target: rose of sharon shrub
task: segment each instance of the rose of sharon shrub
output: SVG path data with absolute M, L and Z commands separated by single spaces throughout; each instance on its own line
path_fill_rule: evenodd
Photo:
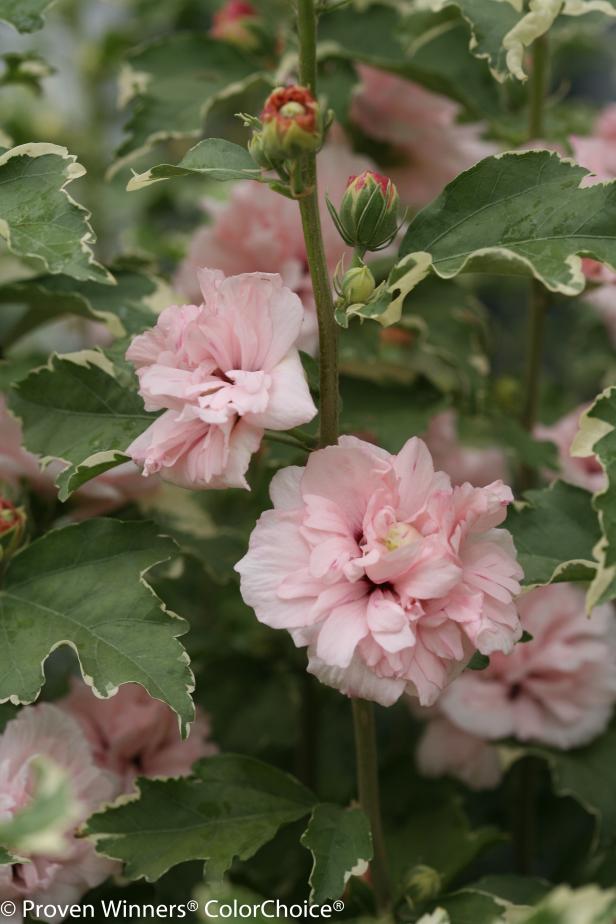
M 358 67 L 362 83 L 354 98 L 351 111 L 353 120 L 366 134 L 394 147 L 401 165 L 388 166 L 387 172 L 396 184 L 402 200 L 414 207 L 422 207 L 441 192 L 444 186 L 460 173 L 485 157 L 498 152 L 496 146 L 481 139 L 482 124 L 457 124 L 459 109 L 456 103 L 404 79 L 367 66 Z
M 96 766 L 80 727 L 74 719 L 53 705 L 43 704 L 33 707 L 26 707 L 7 726 L 0 738 L 0 819 L 7 820 L 27 805 L 31 795 L 32 773 L 30 762 L 36 756 L 48 757 L 68 773 L 75 798 L 82 810 L 76 828 L 104 804 L 114 799 L 121 790 L 120 781 L 116 776 Z M 85 839 L 75 837 L 72 831 L 66 834 L 66 851 L 64 855 L 51 857 L 40 855 L 24 857 L 28 862 L 0 866 L 0 897 L 20 903 L 26 897 L 42 904 L 64 904 L 77 902 L 85 892 L 98 885 L 117 869 L 118 865 L 96 853 L 92 844 Z
M 286 430 L 310 421 L 316 413 L 296 347 L 304 313 L 298 296 L 282 284 L 280 276 L 261 273 L 243 274 L 226 278 L 221 271 L 205 269 L 199 272 L 203 301 L 200 305 L 171 306 L 160 314 L 156 327 L 134 338 L 126 355 L 136 368 L 147 411 L 166 410 L 127 450 L 146 476 L 159 471 L 163 479 L 190 488 L 249 487 L 244 476 L 252 455 L 259 448 L 265 429 Z
M 296 645 L 309 647 L 309 671 L 346 694 L 390 705 L 406 692 L 417 696 L 422 704 L 431 704 L 477 648 L 483 652 L 509 651 L 522 632 L 512 597 L 519 592 L 521 573 L 509 533 L 495 528 L 503 521 L 512 492 L 500 481 L 483 488 L 452 487 L 447 474 L 435 472 L 429 451 L 420 439 L 410 439 L 397 456 L 353 437 L 342 437 L 336 445 L 312 453 L 305 468 L 289 467 L 275 475 L 270 490 L 275 509 L 264 512 L 253 531 L 247 555 L 237 564 L 243 597 L 263 624 L 289 630 Z
M 74 679 L 70 693 L 57 704 L 71 715 L 80 725 L 98 766 L 112 771 L 122 779 L 127 790 L 131 789 L 136 776 L 157 777 L 184 776 L 190 774 L 193 764 L 201 758 L 217 753 L 218 749 L 210 740 L 210 725 L 206 715 L 198 711 L 188 739 L 182 741 L 175 713 L 163 703 L 151 697 L 142 686 L 131 683 L 122 685 L 115 696 L 108 699 L 99 699 L 83 682 Z
M 202 301 L 197 271 L 204 266 L 221 270 L 228 275 L 252 272 L 279 273 L 287 286 L 299 295 L 306 311 L 297 347 L 311 354 L 317 349 L 317 322 L 300 215 L 297 203 L 283 196 L 273 194 L 267 186 L 251 181 L 241 181 L 235 184 L 227 202 L 205 199 L 204 206 L 212 218 L 212 223 L 198 230 L 190 243 L 188 254 L 176 275 L 175 284 L 184 297 L 195 302 Z M 342 256 L 351 252 L 340 237 L 325 205 L 324 192 L 328 193 L 333 202 L 342 199 L 348 174 L 358 174 L 374 166 L 367 158 L 352 153 L 345 144 L 329 142 L 319 155 L 320 208 L 326 255 L 331 276 Z
M 539 425 L 535 429 L 535 436 L 541 440 L 550 440 L 557 446 L 560 466 L 564 480 L 584 488 L 594 493 L 604 489 L 606 483 L 606 476 L 595 454 L 580 458 L 571 456 L 571 446 L 578 431 L 580 416 L 587 409 L 587 405 L 581 405 L 550 426 Z
M 573 585 L 559 584 L 533 590 L 519 599 L 519 609 L 522 626 L 534 637 L 529 642 L 516 645 L 510 655 L 496 653 L 491 656 L 489 666 L 483 671 L 466 672 L 445 691 L 438 704 L 440 715 L 429 723 L 418 751 L 419 767 L 428 775 L 452 774 L 477 787 L 495 785 L 501 776 L 494 773 L 495 748 L 487 743 L 509 737 L 567 749 L 585 744 L 605 730 L 616 701 L 616 633 L 611 606 L 596 607 L 590 618 L 586 615 L 584 592 Z

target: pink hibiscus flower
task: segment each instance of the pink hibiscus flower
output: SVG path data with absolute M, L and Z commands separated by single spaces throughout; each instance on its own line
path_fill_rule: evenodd
M 99 699 L 82 681 L 74 680 L 70 694 L 57 703 L 78 722 L 90 746 L 97 765 L 111 771 L 123 780 L 126 791 L 131 790 L 136 776 L 157 777 L 185 776 L 190 774 L 193 764 L 200 759 L 218 752 L 218 748 L 210 740 L 210 725 L 206 715 L 199 711 L 187 740 L 182 740 L 176 715 L 167 705 L 151 697 L 142 686 L 131 683 L 122 685 L 116 695 L 108 699 Z
M 570 140 L 575 160 L 581 165 L 590 170 L 593 175 L 584 179 L 581 184 L 587 186 L 616 177 L 616 104 L 611 104 L 604 109 L 596 122 L 593 134 L 585 137 L 576 135 L 571 136 Z
M 244 476 L 252 455 L 259 448 L 265 429 L 286 430 L 310 421 L 316 413 L 296 347 L 304 313 L 298 296 L 282 284 L 280 276 L 261 273 L 244 274 L 226 278 L 220 270 L 200 270 L 203 304 L 171 307 L 161 312 L 156 327 L 134 338 L 126 355 L 136 368 L 147 411 L 166 410 L 126 451 L 148 476 L 159 471 L 164 480 L 189 488 L 249 487 Z
M 580 416 L 587 409 L 587 405 L 581 405 L 550 426 L 539 425 L 535 429 L 535 436 L 541 440 L 550 440 L 557 446 L 560 465 L 563 479 L 569 483 L 577 485 L 595 493 L 603 489 L 606 484 L 606 476 L 597 458 L 594 454 L 590 456 L 579 458 L 571 456 L 570 452 L 573 441 L 578 431 Z
M 0 897 L 20 903 L 26 897 L 42 904 L 77 903 L 84 893 L 103 882 L 110 874 L 119 869 L 119 865 L 97 854 L 89 841 L 74 836 L 74 830 L 104 804 L 113 800 L 120 793 L 120 781 L 114 775 L 102 770 L 94 764 L 88 745 L 77 722 L 52 704 L 24 708 L 15 719 L 9 722 L 0 738 L 0 821 L 9 820 L 29 803 L 32 790 L 32 775 L 31 760 L 37 756 L 49 758 L 68 773 L 75 798 L 80 807 L 80 816 L 74 823 L 74 829 L 66 832 L 66 848 L 61 856 L 32 855 L 25 857 L 29 862 L 0 866 Z M 19 913 L 13 920 L 22 921 Z
M 368 66 L 360 66 L 358 69 L 362 82 L 352 104 L 352 118 L 366 134 L 392 146 L 401 165 L 387 165 L 387 172 L 398 188 L 402 200 L 414 207 L 422 207 L 440 193 L 444 187 L 460 173 L 485 157 L 497 153 L 498 149 L 493 143 L 482 140 L 483 124 L 458 124 L 459 105 L 402 78 Z
M 512 597 L 518 592 L 521 573 L 509 533 L 494 528 L 503 521 L 512 492 L 500 481 L 481 489 L 467 484 L 453 489 L 445 473 L 435 473 L 429 451 L 420 439 L 410 439 L 397 456 L 353 437 L 342 437 L 337 445 L 311 453 L 305 468 L 289 467 L 275 475 L 270 490 L 275 509 L 263 513 L 251 537 L 249 551 L 237 565 L 243 597 L 263 624 L 289 630 L 296 644 L 309 647 L 309 671 L 346 694 L 390 705 L 406 692 L 417 696 L 423 704 L 431 704 L 476 648 L 486 653 L 509 650 L 522 633 Z
M 454 775 L 479 788 L 496 784 L 503 773 L 495 773 L 499 754 L 490 742 L 510 737 L 566 749 L 586 744 L 604 731 L 611 717 L 616 697 L 616 636 L 612 608 L 608 605 L 597 607 L 589 618 L 586 614 L 584 592 L 573 585 L 559 584 L 533 590 L 519 599 L 521 623 L 533 637 L 531 641 L 517 645 L 510 655 L 496 653 L 491 656 L 489 667 L 482 671 L 467 671 L 445 691 L 438 704 L 440 715 L 429 723 L 418 751 L 419 767 L 428 775 Z
M 176 274 L 175 285 L 185 298 L 193 302 L 201 301 L 198 272 L 204 266 L 221 270 L 228 275 L 254 272 L 279 273 L 285 285 L 298 294 L 304 306 L 305 314 L 297 347 L 314 355 L 317 347 L 317 322 L 298 203 L 273 193 L 267 186 L 251 181 L 241 181 L 235 184 L 227 202 L 206 199 L 203 205 L 212 218 L 212 223 L 198 230 L 192 239 L 187 256 Z M 345 191 L 347 177 L 374 167 L 367 158 L 353 154 L 345 144 L 329 142 L 319 155 L 320 210 L 327 260 L 332 276 L 340 259 L 350 252 L 338 234 L 325 204 L 325 192 L 337 204 Z

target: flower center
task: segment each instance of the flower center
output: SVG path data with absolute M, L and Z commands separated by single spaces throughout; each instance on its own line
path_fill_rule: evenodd
M 306 109 L 302 104 L 296 101 L 289 101 L 280 108 L 280 115 L 286 118 L 293 118 L 306 114 Z
M 389 551 L 393 551 L 399 548 L 407 546 L 419 541 L 422 537 L 421 533 L 411 525 L 406 523 L 394 523 L 390 528 L 383 540 L 384 544 Z

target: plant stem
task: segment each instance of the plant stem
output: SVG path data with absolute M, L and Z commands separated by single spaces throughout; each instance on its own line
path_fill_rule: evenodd
M 306 155 L 303 167 L 307 194 L 299 200 L 307 254 L 317 311 L 319 331 L 320 375 L 320 447 L 336 444 L 338 437 L 339 397 L 337 343 L 338 329 L 335 322 L 331 283 L 324 250 L 318 202 L 316 156 Z M 370 821 L 373 841 L 374 857 L 371 867 L 376 901 L 379 910 L 385 910 L 389 905 L 389 886 L 381 814 L 373 704 L 362 700 L 353 700 L 353 706 L 358 788 L 360 802 Z M 316 97 L 317 69 L 316 47 L 317 29 L 317 15 L 314 0 L 298 0 L 298 27 L 300 58 L 300 80 Z
M 378 774 L 376 738 L 373 703 L 355 698 L 352 702 L 353 710 L 358 788 L 360 804 L 369 818 L 372 832 L 373 848 L 373 859 L 371 865 L 372 878 L 377 906 L 380 913 L 388 909 L 390 902 L 390 889 L 387 859 L 382 825 Z
M 334 308 L 330 278 L 324 250 L 318 201 L 316 155 L 308 154 L 304 158 L 303 171 L 304 183 L 308 193 L 300 199 L 300 208 L 307 255 L 317 312 L 319 333 L 320 373 L 320 447 L 336 443 L 338 438 L 339 401 L 337 339 L 338 331 L 334 316 Z M 316 25 L 317 21 L 314 0 L 298 0 L 298 26 L 300 49 L 300 81 L 316 95 Z
M 541 392 L 541 378 L 546 314 L 549 303 L 549 293 L 538 280 L 532 279 L 528 310 L 527 363 L 525 377 L 522 423 L 527 432 L 532 433 L 538 420 Z M 527 875 L 532 872 L 535 857 L 537 784 L 536 768 L 532 760 L 524 759 L 513 771 L 513 838 L 516 867 L 519 874 Z M 544 133 L 545 100 L 547 95 L 549 74 L 549 48 L 547 35 L 543 35 L 536 40 L 533 46 L 533 59 L 530 92 L 528 135 L 530 141 L 540 138 Z M 537 472 L 531 467 L 523 464 L 520 474 L 520 490 L 526 490 L 534 485 Z
M 537 281 L 533 279 L 529 304 L 529 316 L 527 358 L 524 395 L 525 399 L 522 422 L 527 432 L 532 432 L 537 422 L 540 403 L 540 386 L 544 339 L 546 313 L 549 301 L 549 292 Z
M 532 62 L 532 72 L 530 80 L 530 99 L 528 131 L 530 141 L 541 138 L 544 132 L 545 101 L 548 89 L 549 67 L 549 53 L 548 36 L 545 34 L 536 39 L 533 45 Z

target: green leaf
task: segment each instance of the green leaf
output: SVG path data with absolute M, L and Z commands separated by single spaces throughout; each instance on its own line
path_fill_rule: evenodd
M 613 784 L 613 769 L 616 758 L 616 721 L 613 720 L 606 732 L 587 745 L 566 751 L 537 746 L 527 747 L 523 751 L 517 748 L 513 755 L 532 754 L 543 758 L 549 766 L 555 790 L 559 796 L 572 796 L 596 821 L 596 846 L 604 847 L 616 843 L 616 790 Z
M 512 75 L 506 60 L 507 52 L 503 45 L 505 38 L 518 23 L 522 15 L 511 2 L 504 1 L 495 3 L 487 3 L 483 0 L 427 0 L 426 6 L 437 12 L 450 5 L 457 6 L 471 30 L 470 50 L 475 57 L 486 60 L 495 79 L 501 82 Z
M 586 285 L 581 266 L 581 256 L 589 256 L 616 268 L 616 181 L 580 189 L 579 184 L 588 171 L 545 150 L 490 156 L 457 177 L 434 202 L 429 205 L 411 222 L 401 247 L 402 266 L 409 261 L 415 275 L 407 292 L 431 271 L 443 278 L 451 278 L 463 272 L 481 272 L 512 275 L 532 275 L 550 290 L 567 295 L 578 295 Z
M 599 538 L 599 525 L 591 504 L 591 495 L 582 488 L 556 480 L 550 487 L 525 493 L 525 504 L 510 508 L 506 524 L 513 537 L 520 563 L 525 575 L 524 582 L 528 587 L 566 581 L 583 582 L 593 579 L 597 565 L 593 557 L 593 549 Z
M 516 924 L 613 924 L 616 913 L 616 890 L 603 891 L 593 884 L 574 890 L 563 884 L 549 893 L 536 908 L 521 916 L 515 918 Z
M 369 2 L 351 4 L 322 18 L 319 29 L 322 56 L 339 55 L 355 63 L 363 63 L 395 73 L 421 84 L 431 90 L 447 95 L 466 106 L 470 112 L 482 118 L 489 114 L 498 115 L 501 108 L 498 91 L 485 63 L 468 55 L 469 33 L 467 24 L 450 10 L 436 15 L 429 12 L 403 12 L 395 3 Z
M 521 80 L 527 79 L 524 69 L 524 54 L 536 39 L 548 32 L 560 14 L 577 16 L 591 12 L 602 12 L 611 16 L 616 16 L 616 3 L 612 0 L 565 0 L 564 4 L 559 0 L 531 0 L 528 10 L 513 0 L 504 0 L 494 3 L 487 3 L 483 0 L 426 0 L 426 6 L 437 11 L 451 4 L 456 5 L 471 28 L 470 51 L 477 57 L 488 61 L 493 76 L 500 82 L 512 75 Z
M 275 768 L 252 758 L 227 754 L 209 758 L 197 764 L 192 779 L 155 780 L 141 779 L 137 782 L 139 797 L 129 802 L 121 799 L 115 806 L 90 817 L 85 832 L 93 837 L 98 852 L 126 863 L 125 874 L 130 879 L 144 878 L 153 882 L 169 869 L 187 860 L 202 859 L 207 861 L 206 869 L 208 881 L 218 881 L 236 858 L 247 860 L 262 846 L 272 840 L 279 828 L 308 815 L 315 803 L 315 797 L 292 777 Z
M 41 81 L 54 73 L 55 69 L 48 64 L 40 55 L 33 51 L 4 53 L 1 57 L 4 67 L 0 82 L 0 86 L 13 86 L 17 85 L 27 87 L 38 95 L 42 92 Z
M 94 281 L 78 281 L 62 274 L 40 276 L 0 286 L 0 304 L 16 304 L 25 306 L 27 310 L 2 339 L 6 347 L 39 326 L 64 315 L 74 315 L 105 323 L 114 336 L 119 337 L 140 332 L 156 323 L 156 314 L 151 306 L 161 287 L 159 280 L 141 271 L 129 269 L 119 269 L 115 271 L 117 285 L 111 287 Z
M 312 852 L 313 866 L 310 878 L 311 893 L 310 900 L 317 905 L 340 897 L 355 868 L 359 866 L 364 872 L 373 855 L 372 842 L 369 820 L 361 808 L 344 809 L 338 806 L 321 803 L 314 808 L 309 824 L 301 839 L 301 843 Z
M 616 407 L 616 386 L 612 386 L 603 392 L 581 418 L 579 431 L 571 448 L 572 455 L 583 458 L 595 453 L 606 474 L 606 488 L 593 496 L 593 506 L 597 512 L 602 534 L 594 550 L 598 563 L 597 571 L 588 591 L 588 609 L 616 597 Z
M 449 917 L 444 920 L 456 924 L 499 924 L 506 921 L 505 914 L 512 906 L 486 894 L 464 889 L 449 896 L 445 896 L 438 901 L 439 908 L 446 912 Z M 435 924 L 440 924 L 437 916 Z
M 217 100 L 236 94 L 243 82 L 252 80 L 259 68 L 246 54 L 231 44 L 193 32 L 167 36 L 144 47 L 132 56 L 121 77 L 121 96 L 124 103 L 130 102 L 131 113 L 127 126 L 128 136 L 118 152 L 123 162 L 133 158 L 156 142 L 172 138 L 198 138 L 202 133 L 207 112 Z
M 485 391 L 489 365 L 485 347 L 486 335 L 486 320 L 484 308 L 473 296 L 455 284 L 429 277 L 417 287 L 406 303 L 402 323 L 403 330 L 396 330 L 392 335 L 384 334 L 374 325 L 353 325 L 341 340 L 340 356 L 342 372 L 373 381 L 387 381 L 411 384 L 421 375 L 445 394 L 455 393 L 472 400 L 480 400 Z
M 44 24 L 41 14 L 50 6 L 53 0 L 0 0 L 0 20 L 9 23 L 21 32 L 31 32 L 42 28 Z
M 192 720 L 194 710 L 189 693 L 194 687 L 186 653 L 176 638 L 187 631 L 184 621 L 165 612 L 143 576 L 156 564 L 169 559 L 176 551 L 170 539 L 159 537 L 153 524 L 102 519 L 94 519 L 49 532 L 16 555 L 9 563 L 0 595 L 0 624 L 4 641 L 0 651 L 0 702 L 29 703 L 36 699 L 44 682 L 44 661 L 57 646 L 68 645 L 77 653 L 84 679 L 101 698 L 113 695 L 121 683 L 138 682 L 154 697 L 168 703 L 179 714 L 183 728 Z
M 498 830 L 492 827 L 484 827 L 473 831 L 463 809 L 461 801 L 457 796 L 448 796 L 436 802 L 428 788 L 423 801 L 415 800 L 408 812 L 408 821 L 388 838 L 389 852 L 395 881 L 403 883 L 409 870 L 420 865 L 429 867 L 438 873 L 445 887 L 488 846 L 500 840 L 502 836 Z
M 127 460 L 125 451 L 132 441 L 151 424 L 155 416 L 144 411 L 143 402 L 132 385 L 117 375 L 113 365 L 100 351 L 87 350 L 78 353 L 52 356 L 48 365 L 34 371 L 15 386 L 9 401 L 10 410 L 22 421 L 26 448 L 45 460 L 60 459 L 70 463 L 57 477 L 60 499 L 65 500 L 79 487 L 93 477 Z
M 85 170 L 65 148 L 56 145 L 43 143 L 29 143 L 11 149 L 0 155 L 0 232 L 12 253 L 30 259 L 49 273 L 64 273 L 77 279 L 111 283 L 114 278 L 93 258 L 92 247 L 96 237 L 89 222 L 90 213 L 71 198 L 66 189 L 71 182 L 85 174 Z
M 0 823 L 0 842 L 4 848 L 8 848 L 15 856 L 37 854 L 51 857 L 62 856 L 66 849 L 65 835 L 81 817 L 81 807 L 74 798 L 72 785 L 68 773 L 50 759 L 36 756 L 30 763 L 34 778 L 30 801 L 8 820 Z
M 191 175 L 200 175 L 216 181 L 224 181 L 244 179 L 259 179 L 261 171 L 246 149 L 223 139 L 209 138 L 194 146 L 177 165 L 162 164 L 154 167 L 142 174 L 134 174 L 127 186 L 127 191 L 134 191 L 169 178 Z

